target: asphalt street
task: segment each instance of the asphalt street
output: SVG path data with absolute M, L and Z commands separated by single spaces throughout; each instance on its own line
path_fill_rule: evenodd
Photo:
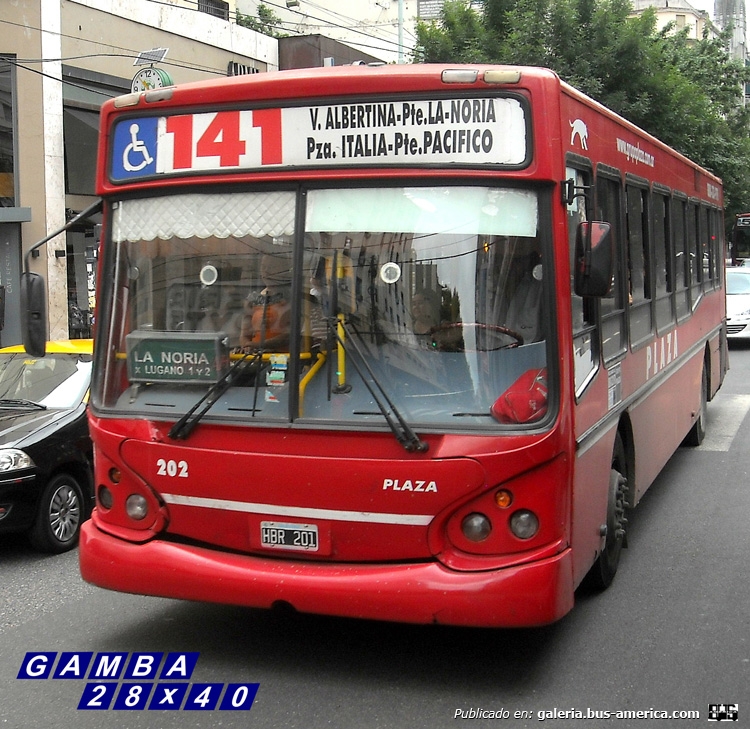
M 228 727 L 379 729 L 383 728 L 514 727 L 706 727 L 710 708 L 737 706 L 737 726 L 750 726 L 750 584 L 747 561 L 750 550 L 750 455 L 747 414 L 750 407 L 750 349 L 733 349 L 727 382 L 709 408 L 708 438 L 699 449 L 680 448 L 631 516 L 629 544 L 612 587 L 602 594 L 578 594 L 575 609 L 559 623 L 537 630 L 488 630 L 403 625 L 273 613 L 232 607 L 188 603 L 107 592 L 83 583 L 77 571 L 77 552 L 55 557 L 37 555 L 19 538 L 0 539 L 2 586 L 0 605 L 0 729 L 172 729 Z M 79 709 L 87 681 L 79 679 L 24 680 L 16 678 L 28 652 L 104 653 L 123 652 L 199 653 L 190 684 L 259 685 L 251 710 Z M 698 712 L 698 718 L 659 718 L 660 712 Z

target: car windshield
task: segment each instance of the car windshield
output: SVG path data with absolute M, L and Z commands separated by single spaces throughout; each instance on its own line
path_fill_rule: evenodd
M 728 295 L 750 294 L 750 271 L 741 273 L 737 271 L 727 271 L 727 280 L 726 291 Z
M 92 362 L 91 354 L 51 353 L 42 358 L 31 357 L 25 353 L 0 353 L 0 400 L 4 401 L 6 407 L 16 402 L 21 406 L 25 402 L 31 404 L 35 403 L 53 409 L 65 409 L 74 407 L 82 401 L 88 390 L 90 381 Z
M 123 201 L 114 204 L 111 233 L 103 299 L 113 307 L 104 317 L 108 344 L 101 350 L 112 354 L 94 388 L 94 405 L 174 419 L 191 409 L 212 383 L 220 383 L 210 394 L 210 419 L 316 420 L 337 423 L 382 424 L 384 402 L 389 401 L 409 423 L 446 428 L 495 428 L 506 421 L 492 407 L 519 379 L 525 392 L 536 377 L 546 375 L 550 294 L 544 291 L 552 280 L 543 264 L 549 253 L 549 235 L 539 225 L 540 196 L 536 190 L 479 186 L 393 187 L 264 192 L 202 193 Z M 513 424 L 541 418 L 543 410 L 508 416 Z M 228 388 L 222 387 L 223 372 L 244 357 Z

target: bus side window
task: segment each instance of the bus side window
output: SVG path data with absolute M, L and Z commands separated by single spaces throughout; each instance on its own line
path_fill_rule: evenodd
M 622 209 L 622 186 L 619 178 L 615 176 L 615 171 L 610 172 L 599 169 L 596 181 L 596 196 L 595 219 L 610 223 L 616 251 L 614 280 L 610 295 L 600 299 L 601 325 L 601 339 L 605 363 L 625 352 L 627 344 L 626 337 L 625 275 L 624 271 L 623 250 L 621 245 L 622 223 L 621 213 Z
M 649 219 L 649 189 L 629 183 L 626 187 L 626 212 L 628 279 L 628 311 L 631 344 L 641 343 L 650 337 L 653 331 L 652 312 L 651 249 L 649 236 L 650 232 Z
M 685 318 L 690 312 L 689 271 L 689 251 L 687 243 L 686 224 L 687 202 L 683 195 L 674 194 L 672 202 L 671 219 L 671 225 L 673 232 L 675 265 L 674 272 L 674 285 L 676 304 L 676 311 L 678 320 Z

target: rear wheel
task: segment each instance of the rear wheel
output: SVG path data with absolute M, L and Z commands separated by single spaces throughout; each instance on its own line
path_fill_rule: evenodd
M 705 437 L 708 402 L 708 380 L 706 363 L 704 362 L 702 370 L 700 400 L 699 410 L 697 418 L 691 429 L 685 439 L 684 444 L 688 446 L 695 447 L 700 446 Z
M 587 586 L 596 590 L 606 589 L 612 582 L 618 568 L 621 552 L 625 542 L 627 520 L 625 516 L 625 512 L 627 501 L 627 477 L 626 452 L 621 435 L 617 433 L 615 441 L 609 478 L 607 516 L 604 547 L 586 577 Z
M 58 474 L 49 481 L 40 499 L 35 522 L 29 535 L 32 545 L 42 552 L 60 553 L 75 547 L 78 542 L 81 525 L 84 519 L 84 506 L 83 491 L 77 480 L 69 474 Z

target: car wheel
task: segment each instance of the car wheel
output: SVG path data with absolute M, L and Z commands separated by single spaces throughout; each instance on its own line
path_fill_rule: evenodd
M 39 503 L 36 519 L 29 536 L 32 544 L 37 550 L 53 553 L 61 553 L 74 547 L 78 542 L 81 525 L 84 519 L 84 504 L 82 488 L 76 479 L 68 474 L 58 474 L 52 478 L 45 488 Z

